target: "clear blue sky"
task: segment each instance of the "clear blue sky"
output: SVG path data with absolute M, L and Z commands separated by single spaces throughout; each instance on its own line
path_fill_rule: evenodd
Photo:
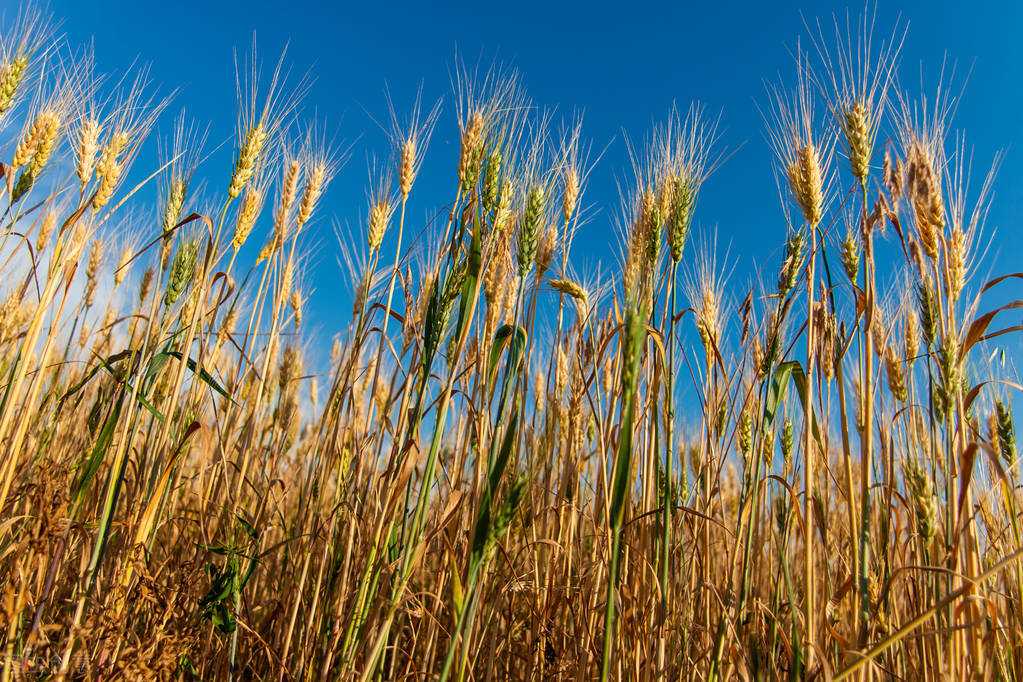
M 773 253 L 785 233 L 761 117 L 754 101 L 764 102 L 763 80 L 794 73 L 790 51 L 804 32 L 801 14 L 830 23 L 832 14 L 861 11 L 861 3 L 803 2 L 786 7 L 774 2 L 629 3 L 459 3 L 207 2 L 183 0 L 161 3 L 54 0 L 51 6 L 73 43 L 94 39 L 99 71 L 122 69 L 135 59 L 151 64 L 153 80 L 165 89 L 183 88 L 170 113 L 185 105 L 198 120 L 212 122 L 210 139 L 217 144 L 231 137 L 235 126 L 234 48 L 245 54 L 256 31 L 261 55 L 270 67 L 286 42 L 296 73 L 311 68 L 316 80 L 305 102 L 305 110 L 337 127 L 339 139 L 355 143 L 351 158 L 330 189 L 315 229 L 320 248 L 309 311 L 318 328 L 332 334 L 349 315 L 349 305 L 340 303 L 331 215 L 361 230 L 369 152 L 386 159 L 387 140 L 367 114 L 385 120 L 384 85 L 388 84 L 400 110 L 422 82 L 427 100 L 445 97 L 445 111 L 431 145 L 426 170 L 439 169 L 441 180 L 413 192 L 410 217 L 420 220 L 437 207 L 425 195 L 448 202 L 453 187 L 458 145 L 449 77 L 456 49 L 469 60 L 497 58 L 517 68 L 533 101 L 567 115 L 577 108 L 585 111 L 584 133 L 598 150 L 614 139 L 594 173 L 584 202 L 599 209 L 573 251 L 576 263 L 613 262 L 611 220 L 618 202 L 614 179 L 627 177 L 628 161 L 621 130 L 637 141 L 676 101 L 684 108 L 691 99 L 703 101 L 710 111 L 722 110 L 723 144 L 739 149 L 705 186 L 697 214 L 698 225 L 719 227 L 718 244 L 740 260 L 736 275 L 744 280 L 758 255 Z M 997 270 L 1014 269 L 1023 246 L 1023 58 L 1023 2 L 931 2 L 898 2 L 909 29 L 902 54 L 901 85 L 913 93 L 919 91 L 921 64 L 927 85 L 936 83 L 943 60 L 957 61 L 961 76 L 972 70 L 953 126 L 963 128 L 973 149 L 976 186 L 997 150 L 1007 150 L 987 226 L 1001 233 Z M 231 164 L 229 144 L 206 164 L 205 178 L 225 182 Z M 889 33 L 897 12 L 884 2 L 878 13 L 879 34 Z

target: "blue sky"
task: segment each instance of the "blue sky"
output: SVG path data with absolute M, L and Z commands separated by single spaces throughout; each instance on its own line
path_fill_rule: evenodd
M 55 0 L 50 5 L 73 44 L 94 39 L 99 71 L 117 71 L 136 59 L 151 66 L 152 80 L 164 90 L 182 88 L 169 113 L 185 108 L 200 122 L 210 122 L 210 140 L 215 146 L 233 135 L 236 109 L 233 50 L 246 53 L 256 32 L 261 57 L 269 68 L 288 42 L 288 61 L 298 74 L 309 68 L 316 79 L 303 105 L 306 114 L 326 121 L 339 140 L 353 144 L 351 158 L 329 190 L 313 235 L 319 246 L 308 313 L 314 324 L 328 335 L 339 329 L 351 309 L 341 301 L 333 221 L 362 230 L 369 153 L 386 160 L 387 139 L 371 118 L 386 120 L 385 84 L 389 87 L 400 112 L 422 82 L 426 100 L 444 97 L 444 112 L 430 147 L 423 177 L 410 202 L 410 219 L 421 222 L 453 193 L 458 144 L 449 74 L 457 51 L 469 61 L 498 59 L 517 68 L 534 103 L 565 115 L 584 110 L 584 134 L 598 151 L 607 148 L 583 200 L 595 210 L 572 254 L 581 270 L 599 260 L 610 266 L 614 257 L 612 220 L 617 206 L 616 179 L 627 178 L 629 165 L 622 132 L 639 141 L 654 122 L 662 121 L 674 100 L 683 108 L 698 99 L 713 113 L 721 109 L 722 144 L 738 150 L 705 185 L 696 216 L 698 226 L 718 228 L 718 246 L 739 262 L 734 275 L 745 281 L 757 258 L 775 253 L 785 232 L 758 102 L 765 103 L 763 80 L 794 74 L 790 52 L 805 33 L 802 16 L 830 25 L 832 13 L 859 12 L 863 5 L 825 2 L 781 3 L 585 3 L 451 3 L 203 2 L 184 0 L 164 3 Z M 952 127 L 964 129 L 974 152 L 974 182 L 977 188 L 996 151 L 1007 150 L 987 225 L 1000 231 L 996 271 L 1011 270 L 1023 245 L 1023 113 L 1023 51 L 1017 42 L 1023 30 L 1023 2 L 903 2 L 900 12 L 908 27 L 900 72 L 903 89 L 919 93 L 921 69 L 928 88 L 936 84 L 943 61 L 957 62 L 956 88 L 970 75 Z M 203 176 L 210 182 L 226 182 L 231 162 L 229 144 L 207 161 Z M 888 34 L 899 16 L 887 3 L 877 11 L 878 34 Z

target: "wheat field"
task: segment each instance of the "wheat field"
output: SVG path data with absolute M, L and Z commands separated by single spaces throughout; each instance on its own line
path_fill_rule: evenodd
M 346 155 L 299 107 L 307 83 L 242 59 L 232 167 L 209 165 L 208 127 L 167 113 L 180 102 L 156 95 L 138 68 L 105 80 L 49 14 L 29 6 L 5 16 L 0 33 L 0 680 L 524 680 L 1023 679 L 1023 572 L 1013 408 L 1021 272 L 986 277 L 994 232 L 984 226 L 998 163 L 971 171 L 971 150 L 953 130 L 948 91 L 911 96 L 898 79 L 903 29 L 875 31 L 869 17 L 807 30 L 784 78 L 759 98 L 782 201 L 761 209 L 779 249 L 757 256 L 755 281 L 741 284 L 717 259 L 712 224 L 728 216 L 701 216 L 700 192 L 731 152 L 718 119 L 697 103 L 672 109 L 630 149 L 633 166 L 618 198 L 586 194 L 597 158 L 580 119 L 557 122 L 529 99 L 512 71 L 455 69 L 456 156 L 431 143 L 441 109 L 420 99 L 391 109 L 390 148 L 366 192 L 365 221 L 334 244 L 355 286 L 331 330 L 304 327 L 310 223 L 329 222 L 322 200 L 336 183 L 357 181 L 341 168 Z M 608 272 L 573 267 L 573 241 L 597 222 L 617 225 L 621 258 Z M 432 154 L 447 163 L 446 194 L 417 197 L 423 159 Z M 405 216 L 409 196 L 433 208 L 433 221 Z M 332 343 L 328 366 L 310 366 L 308 348 Z M 139 153 L 147 137 L 161 141 L 156 163 Z M 583 209 L 594 204 L 617 207 L 595 218 Z M 155 187 L 161 200 L 155 208 L 139 198 Z

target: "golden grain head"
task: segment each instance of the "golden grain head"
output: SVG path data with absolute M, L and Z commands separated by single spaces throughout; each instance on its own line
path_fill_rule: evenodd
M 302 165 L 299 159 L 293 158 L 288 163 L 285 169 L 281 192 L 281 206 L 285 209 L 290 209 L 293 205 L 297 195 L 298 188 L 302 173 Z
M 713 286 L 705 286 L 702 291 L 700 299 L 700 304 L 697 310 L 697 326 L 701 339 L 708 354 L 713 353 L 720 335 L 720 311 L 717 292 Z
M 103 238 L 96 238 L 92 243 L 92 247 L 89 254 L 86 267 L 86 277 L 91 280 L 96 278 L 100 267 L 102 263 L 105 252 L 105 244 Z
M 560 244 L 558 226 L 553 221 L 548 221 L 541 225 L 537 242 L 537 247 L 535 261 L 537 276 L 541 278 L 551 266 L 556 256 Z
M 947 257 L 945 261 L 949 291 L 953 300 L 957 299 L 965 286 L 966 276 L 966 236 L 962 229 L 957 226 L 950 234 L 947 244 Z
M 399 171 L 398 175 L 399 187 L 403 200 L 407 200 L 410 193 L 411 187 L 415 179 L 418 164 L 417 155 L 417 144 L 414 137 L 410 137 L 402 144 L 400 152 Z
M 908 363 L 912 363 L 919 353 L 920 335 L 920 331 L 919 327 L 920 323 L 918 315 L 916 311 L 912 306 L 908 306 L 905 313 L 903 326 L 904 330 L 904 347 L 906 359 Z
M 151 266 L 146 268 L 141 279 L 139 287 L 139 306 L 143 305 L 147 298 L 151 290 L 154 277 L 154 270 Z
M 385 197 L 378 200 L 371 206 L 367 231 L 367 242 L 371 252 L 375 252 L 379 248 L 391 218 L 393 210 L 389 200 Z
M 905 370 L 902 362 L 896 355 L 894 347 L 889 345 L 884 352 L 884 362 L 889 388 L 894 398 L 901 403 L 905 403 L 907 396 L 907 390 Z
M 96 173 L 100 180 L 99 184 L 93 196 L 92 203 L 93 210 L 97 211 L 107 205 L 116 190 L 124 169 L 124 164 L 121 159 L 121 155 L 131 143 L 131 135 L 125 131 L 116 131 L 110 138 L 101 152 L 96 168 Z
M 122 250 L 117 264 L 114 271 L 114 282 L 116 288 L 118 286 L 123 282 L 129 271 L 130 262 L 134 254 L 132 254 L 130 247 L 126 245 Z
M 267 131 L 261 121 L 248 130 L 239 151 L 238 156 L 228 189 L 228 195 L 233 199 L 238 198 L 253 176 L 255 172 L 268 137 Z
M 242 247 L 247 240 L 254 226 L 263 205 L 263 193 L 257 186 L 250 186 L 245 192 L 237 215 L 232 245 L 236 250 Z
M 868 177 L 873 145 L 872 133 L 873 127 L 870 112 L 862 101 L 855 101 L 847 108 L 842 117 L 842 130 L 846 139 L 847 151 L 853 176 L 862 182 Z
M 309 220 L 329 179 L 327 162 L 323 160 L 317 160 L 308 171 L 308 179 L 304 188 L 297 217 L 297 225 L 303 225 Z
M 29 168 L 33 174 L 38 175 L 49 161 L 59 138 L 63 125 L 63 120 L 60 113 L 55 111 L 49 111 L 44 123 L 45 129 L 32 158 L 29 164 Z
M 585 317 L 589 309 L 590 299 L 590 294 L 583 286 L 572 280 L 566 278 L 548 279 L 548 283 L 553 289 L 561 294 L 568 296 L 575 301 L 581 316 Z
M 177 178 L 172 181 L 166 201 L 163 217 L 162 226 L 164 233 L 167 233 L 174 229 L 180 219 L 187 193 L 187 182 L 182 178 Z
M 4 115 L 13 105 L 29 61 L 26 56 L 20 56 L 0 66 L 0 118 Z
M 58 221 L 58 216 L 56 210 L 48 210 L 44 215 L 40 223 L 36 244 L 36 251 L 39 252 L 43 251 L 49 242 Z
M 99 150 L 99 142 L 102 131 L 102 126 L 99 120 L 91 115 L 82 120 L 79 128 L 77 144 L 75 148 L 76 164 L 76 173 L 83 187 L 91 181 L 96 162 L 96 157 Z
M 316 127 L 303 127 L 299 99 L 280 89 L 288 69 L 279 62 L 268 89 L 258 87 L 258 62 L 238 80 L 242 109 L 228 186 L 208 185 L 201 137 L 179 121 L 153 166 L 144 141 L 163 105 L 142 95 L 148 77 L 100 79 L 27 8 L 0 29 L 0 125 L 8 132 L 9 258 L 0 259 L 0 444 L 0 538 L 0 643 L 18 680 L 34 658 L 52 677 L 80 678 L 98 671 L 117 679 L 337 677 L 519 680 L 525 677 L 675 679 L 829 673 L 838 679 L 890 668 L 904 677 L 1013 677 L 1022 608 L 1015 570 L 1018 459 L 1012 404 L 1015 324 L 987 324 L 1012 277 L 979 287 L 987 184 L 975 216 L 965 210 L 968 152 L 944 139 L 950 100 L 904 104 L 901 121 L 885 115 L 892 48 L 861 39 L 797 49 L 797 93 L 772 89 L 771 136 L 783 213 L 751 203 L 775 246 L 725 257 L 694 218 L 704 183 L 720 162 L 717 127 L 696 103 L 652 131 L 621 199 L 621 271 L 579 270 L 568 256 L 591 172 L 577 117 L 553 136 L 557 116 L 530 102 L 504 71 L 457 75 L 458 184 L 445 196 L 443 177 L 417 178 L 437 110 L 420 120 L 418 96 L 406 127 L 391 108 L 390 163 L 370 188 L 362 239 L 338 230 L 353 287 L 351 316 L 326 333 L 309 324 L 314 300 L 303 282 L 316 264 L 318 235 L 304 226 L 322 213 L 341 160 Z M 261 253 L 247 251 L 268 199 L 274 211 Z M 818 85 L 834 117 L 817 121 L 810 105 Z M 401 217 L 393 258 L 381 252 L 396 209 Z M 849 157 L 845 172 L 829 172 L 836 145 Z M 732 264 L 739 259 L 756 274 L 739 283 Z M 753 203 L 757 193 L 727 187 L 720 191 Z M 412 184 L 425 194 L 404 217 Z M 832 185 L 841 213 L 828 221 Z
M 574 167 L 569 167 L 566 172 L 564 183 L 564 193 L 562 207 L 563 218 L 565 223 L 569 223 L 576 211 L 580 189 L 580 182 L 578 170 Z
M 583 301 L 587 300 L 588 295 L 585 289 L 577 283 L 568 279 L 552 279 L 547 282 L 552 288 L 560 293 L 571 297 L 577 300 Z
M 462 134 L 460 158 L 458 169 L 458 176 L 463 192 L 469 192 L 476 185 L 479 175 L 486 132 L 486 120 L 483 111 L 477 111 L 470 116 Z
M 801 147 L 795 151 L 794 160 L 788 168 L 788 180 L 789 188 L 793 198 L 802 212 L 804 218 L 812 228 L 817 226 L 822 219 L 823 199 L 823 183 L 820 159 L 816 147 L 811 143 Z
M 294 321 L 296 328 L 301 325 L 302 317 L 302 309 L 303 305 L 300 291 L 295 290 L 291 294 L 289 301 L 294 317 Z
M 59 130 L 61 121 L 59 113 L 51 109 L 44 109 L 37 113 L 30 127 L 26 130 L 17 146 L 10 164 L 16 169 L 34 162 L 41 153 L 48 156 Z
M 93 196 L 92 203 L 93 210 L 98 211 L 107 205 L 115 192 L 117 184 L 123 171 L 123 167 L 120 162 L 114 162 L 106 167 L 96 191 Z
M 932 259 L 937 258 L 940 236 L 945 225 L 944 206 L 939 178 L 935 166 L 934 156 L 930 149 L 917 139 L 911 145 L 905 166 L 906 186 L 910 192 L 919 243 L 928 257 Z
M 102 149 L 97 166 L 96 171 L 101 178 L 111 174 L 114 168 L 119 166 L 119 161 L 122 154 L 131 143 L 131 136 L 129 132 L 125 130 L 117 130 L 110 137 L 106 144 Z
M 845 272 L 850 281 L 855 284 L 857 280 L 860 263 L 860 252 L 858 238 L 855 230 L 850 226 L 842 243 L 841 254 L 841 261 Z

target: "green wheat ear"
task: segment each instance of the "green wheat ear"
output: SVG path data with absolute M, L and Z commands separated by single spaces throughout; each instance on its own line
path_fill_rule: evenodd
M 167 284 L 163 300 L 164 304 L 169 307 L 175 303 L 188 288 L 195 271 L 195 267 L 198 254 L 198 239 L 192 238 L 181 241 L 170 267 Z
M 1011 466 L 1015 465 L 1016 455 L 1015 430 L 1013 417 L 1010 410 L 1003 401 L 999 400 L 996 403 L 996 415 L 997 423 L 996 428 L 998 441 L 999 451 L 1006 463 Z

